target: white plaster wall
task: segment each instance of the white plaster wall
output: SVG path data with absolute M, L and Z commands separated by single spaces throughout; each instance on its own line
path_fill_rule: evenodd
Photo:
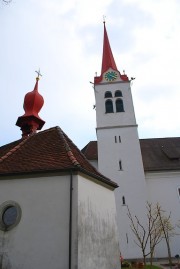
M 119 253 L 118 240 L 116 218 L 116 209 L 114 196 L 114 192 L 108 189 L 101 185 L 95 183 L 90 180 L 79 177 L 78 182 L 78 269 L 94 269 L 98 268 L 109 269 L 116 269 L 120 268 Z
M 109 178 L 118 183 L 119 187 L 115 192 L 115 197 L 116 201 L 120 248 L 122 255 L 126 258 L 135 258 L 142 257 L 142 254 L 140 250 L 134 242 L 134 236 L 130 228 L 130 222 L 127 216 L 127 206 L 128 206 L 132 214 L 139 216 L 140 220 L 144 221 L 146 200 L 147 198 L 145 178 L 139 141 L 133 103 L 130 86 L 130 82 L 117 81 L 112 83 L 103 83 L 99 85 L 95 85 L 96 111 L 97 127 L 98 153 L 98 168 L 100 172 Z M 114 113 L 105 113 L 105 101 L 108 99 L 112 99 L 115 106 L 115 98 L 114 97 L 116 89 L 122 91 L 122 98 L 124 105 L 124 112 L 120 112 L 116 113 L 114 108 Z M 104 98 L 105 91 L 111 91 L 114 98 Z M 122 197 L 125 196 L 125 205 L 122 205 Z M 119 163 L 121 161 L 122 169 L 120 167 Z
M 22 210 L 22 216 L 18 226 L 7 232 L 0 231 L 0 251 L 3 256 L 3 269 L 17 269 L 30 269 L 34 268 L 53 269 L 68 268 L 68 249 L 69 227 L 69 176 L 54 176 L 52 177 L 31 178 L 23 179 L 18 178 L 9 180 L 0 180 L 0 204 L 8 200 L 12 200 L 18 203 Z
M 134 236 L 130 228 L 129 218 L 127 216 L 127 205 L 132 213 L 138 215 L 141 220 L 144 221 L 145 209 L 146 199 L 147 201 L 146 185 L 138 137 L 136 126 L 132 127 L 113 128 L 97 130 L 98 148 L 98 161 L 99 171 L 114 181 L 118 183 L 119 188 L 115 190 L 115 194 L 117 210 L 118 224 L 120 248 L 122 255 L 126 258 L 135 258 L 142 257 L 141 251 L 134 242 Z M 126 206 L 122 205 L 122 199 L 123 195 L 125 198 Z M 122 170 L 120 170 L 119 161 L 122 163 Z M 121 138 L 121 142 L 118 141 L 119 135 Z M 117 137 L 117 143 L 115 143 L 115 136 Z
M 180 173 L 179 171 L 175 172 L 165 171 L 163 172 L 150 172 L 146 173 L 146 177 L 148 192 L 149 201 L 150 201 L 154 204 L 158 203 L 161 205 L 162 209 L 166 211 L 166 212 L 167 217 L 171 211 L 171 221 L 173 225 L 176 225 L 180 219 L 180 198 L 177 191 L 177 188 L 180 187 Z M 175 235 L 175 236 L 171 238 L 171 249 L 172 255 L 173 257 L 180 252 L 180 235 Z M 162 243 L 158 245 L 157 250 L 156 248 L 155 255 L 158 257 L 167 257 L 167 250 L 166 245 L 164 241 L 162 241 Z M 180 229 L 177 228 L 176 231 L 177 234 L 180 234 Z

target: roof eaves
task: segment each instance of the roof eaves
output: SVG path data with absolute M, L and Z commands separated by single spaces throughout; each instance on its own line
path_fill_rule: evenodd
M 154 172 L 161 171 L 159 172 L 167 171 L 165 172 L 170 171 L 176 171 L 180 170 L 180 167 L 176 167 L 174 168 L 170 167 L 164 168 L 166 167 L 161 168 L 163 167 L 152 167 L 148 168 L 145 168 L 144 171 L 147 172 Z
M 43 174 L 54 173 L 61 173 L 66 172 L 70 173 L 70 171 L 78 172 L 79 171 L 98 180 L 99 181 L 114 188 L 118 188 L 119 186 L 114 182 L 104 177 L 99 175 L 99 176 L 80 167 L 70 167 L 72 168 L 60 169 L 51 169 L 43 170 L 45 169 L 40 170 L 28 171 L 22 171 L 12 172 L 4 173 L 0 173 L 0 178 L 10 176 L 27 175 Z
M 106 184 L 109 185 L 114 188 L 118 188 L 119 187 L 118 184 L 113 181 L 112 181 L 104 176 L 99 174 L 100 175 L 96 174 L 95 174 L 86 170 L 87 169 L 79 168 L 80 171 L 88 175 L 93 177 Z
M 12 176 L 25 175 L 43 174 L 50 173 L 68 172 L 71 171 L 77 171 L 79 170 L 78 167 L 70 167 L 72 168 L 68 168 L 52 169 L 54 168 L 50 169 L 48 168 L 47 170 L 41 169 L 37 170 L 25 171 L 19 171 L 3 173 L 0 173 L 0 177 Z

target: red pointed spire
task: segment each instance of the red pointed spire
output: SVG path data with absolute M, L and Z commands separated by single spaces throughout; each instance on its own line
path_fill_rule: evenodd
M 108 69 L 111 67 L 112 69 L 117 70 L 117 68 L 112 52 L 109 41 L 106 29 L 105 22 L 104 20 L 103 24 L 104 22 L 104 35 L 103 50 L 102 65 L 101 74 L 102 74 Z
M 22 136 L 24 137 L 35 132 L 37 131 L 35 130 L 40 130 L 43 126 L 45 122 L 40 118 L 38 114 L 42 107 L 44 103 L 44 101 L 43 97 L 39 94 L 38 89 L 38 85 L 39 77 L 40 73 L 38 73 L 38 77 L 36 79 L 36 83 L 33 91 L 29 92 L 25 95 L 23 108 L 24 108 L 25 113 L 23 116 L 19 117 L 16 123 L 17 126 L 21 127 L 22 132 Z
M 122 76 L 121 74 L 118 70 L 114 59 L 110 44 L 107 33 L 105 24 L 105 20 L 104 23 L 104 35 L 103 48 L 102 65 L 101 71 L 101 75 L 99 76 L 96 75 L 94 79 L 94 84 L 98 84 L 102 82 L 103 78 L 103 73 L 104 73 L 110 68 L 111 68 L 119 73 L 120 78 L 124 81 L 130 81 L 125 73 Z

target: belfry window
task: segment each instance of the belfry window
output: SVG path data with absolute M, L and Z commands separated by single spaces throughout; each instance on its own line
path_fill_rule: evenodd
M 123 205 L 127 204 L 125 202 L 125 196 L 122 196 L 122 205 Z
M 113 113 L 114 112 L 113 109 L 113 104 L 112 100 L 107 100 L 105 103 L 105 112 L 108 113 Z
M 115 97 L 122 97 L 122 92 L 119 90 L 118 89 L 115 93 Z
M 116 112 L 124 112 L 124 108 L 123 101 L 122 99 L 117 99 L 116 102 Z
M 112 98 L 112 93 L 110 91 L 106 91 L 108 92 L 105 92 L 105 98 Z

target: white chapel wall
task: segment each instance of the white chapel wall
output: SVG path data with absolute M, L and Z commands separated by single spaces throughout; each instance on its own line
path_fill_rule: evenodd
M 84 269 L 101 268 L 105 269 L 120 268 L 118 238 L 117 232 L 116 215 L 116 208 L 115 203 L 114 192 L 108 189 L 101 185 L 95 183 L 88 179 L 85 179 L 81 177 L 78 181 L 78 269 Z
M 0 205 L 8 200 L 14 201 L 19 204 L 22 211 L 22 215 L 19 224 L 11 230 L 6 232 L 0 231 L 0 252 L 4 268 L 23 269 L 37 268 L 52 269 L 68 268 L 68 247 L 69 225 L 69 176 L 55 176 L 57 177 L 25 178 L 18 178 L 7 180 L 0 180 Z

